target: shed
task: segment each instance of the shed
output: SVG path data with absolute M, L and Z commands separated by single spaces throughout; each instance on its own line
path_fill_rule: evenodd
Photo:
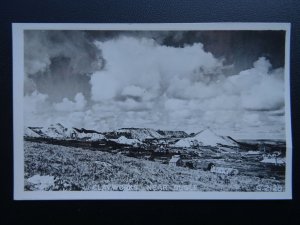
M 180 155 L 173 155 L 169 162 L 169 165 L 176 166 L 181 166 L 182 165 L 182 161 L 180 157 Z

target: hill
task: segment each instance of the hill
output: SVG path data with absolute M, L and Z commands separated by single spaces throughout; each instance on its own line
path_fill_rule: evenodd
M 158 133 L 166 138 L 186 138 L 190 136 L 185 132 L 183 131 L 173 131 L 167 130 L 169 131 L 161 130 L 157 130 Z
M 107 138 L 112 139 L 117 139 L 121 137 L 122 136 L 126 137 L 128 139 L 136 139 L 140 141 L 143 141 L 147 139 L 156 139 L 163 138 L 163 136 L 153 129 L 147 128 L 123 128 L 110 132 L 106 132 L 104 133 Z
M 39 137 L 57 139 L 78 139 L 88 141 L 92 141 L 105 139 L 104 135 L 96 131 L 91 130 L 87 130 L 83 128 L 80 129 L 76 128 L 68 128 L 64 126 L 60 123 L 55 123 L 57 124 L 51 124 L 50 126 L 46 127 L 27 127 L 25 130 L 25 137 Z
M 186 138 L 182 139 L 175 143 L 175 147 L 191 147 L 200 145 L 203 146 L 216 146 L 220 145 L 227 146 L 238 146 L 238 144 L 235 140 L 230 137 L 222 136 L 218 135 L 210 129 L 206 129 L 198 133 L 193 137 Z

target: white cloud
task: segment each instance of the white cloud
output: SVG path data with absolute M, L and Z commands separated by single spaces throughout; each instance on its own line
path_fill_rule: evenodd
M 25 95 L 24 98 L 24 126 L 39 126 L 44 125 L 47 120 L 47 116 L 51 110 L 51 106 L 48 101 L 48 96 L 45 94 L 40 93 L 36 91 L 34 91 L 29 95 Z
M 238 75 L 228 78 L 228 81 L 233 83 L 233 88 L 231 88 L 235 95 L 241 95 L 241 102 L 242 106 L 246 109 L 253 110 L 274 110 L 282 108 L 284 105 L 284 84 L 283 79 L 284 75 L 282 69 L 276 70 L 274 71 L 270 70 L 271 66 L 270 62 L 264 58 L 259 58 L 254 64 L 254 68 L 244 71 L 240 72 Z
M 120 85 L 116 79 L 112 76 L 108 74 L 106 74 L 102 72 L 95 72 L 91 78 L 90 82 L 92 85 L 91 89 L 92 95 L 92 99 L 95 100 L 101 101 L 102 100 L 107 100 L 111 99 L 115 97 L 120 87 Z
M 24 107 L 25 113 L 37 113 L 41 112 L 45 110 L 46 101 L 48 97 L 47 95 L 39 93 L 40 92 L 34 91 L 29 95 L 25 95 L 24 98 Z
M 63 98 L 62 102 L 58 103 L 54 103 L 53 106 L 55 110 L 60 111 L 67 112 L 80 111 L 84 109 L 87 103 L 87 102 L 85 99 L 85 98 L 82 93 L 77 93 L 75 96 L 74 101 L 71 101 L 67 98 Z
M 149 92 L 155 95 L 164 93 L 168 87 L 172 84 L 174 79 L 181 80 L 186 79 L 188 83 L 195 79 L 202 80 L 205 73 L 210 73 L 216 71 L 221 65 L 221 61 L 214 58 L 212 54 L 204 51 L 202 44 L 198 43 L 191 46 L 187 46 L 183 48 L 179 48 L 163 46 L 158 45 L 154 40 L 145 38 L 139 39 L 128 37 L 121 38 L 103 42 L 96 42 L 96 45 L 101 49 L 103 56 L 106 61 L 106 66 L 104 70 L 94 73 L 91 78 L 92 92 L 92 100 L 97 101 L 112 99 L 121 95 L 128 95 L 128 92 L 134 92 L 140 95 L 145 92 Z
M 260 58 L 253 64 L 253 68 L 243 71 L 236 75 L 225 77 L 222 73 L 222 61 L 217 59 L 211 54 L 204 51 L 201 43 L 195 44 L 181 48 L 170 47 L 158 45 L 154 40 L 142 38 L 138 39 L 131 37 L 124 37 L 107 41 L 96 43 L 106 61 L 105 68 L 92 74 L 90 80 L 92 101 L 88 103 L 82 93 L 77 93 L 73 101 L 65 97 L 61 102 L 50 105 L 47 102 L 47 96 L 35 92 L 30 96 L 25 96 L 25 101 L 29 103 L 27 113 L 35 116 L 31 117 L 37 121 L 45 120 L 47 114 L 47 120 L 53 122 L 66 121 L 71 126 L 78 126 L 90 129 L 109 130 L 124 127 L 148 127 L 160 129 L 166 129 L 185 130 L 189 132 L 196 132 L 206 127 L 210 127 L 225 135 L 242 133 L 247 137 L 247 130 L 252 134 L 259 134 L 272 132 L 279 136 L 284 136 L 284 80 L 283 69 L 272 70 L 270 62 L 264 58 Z M 48 108 L 48 112 L 43 111 L 46 104 Z
M 97 44 L 107 62 L 105 70 L 94 74 L 91 80 L 93 100 L 98 101 L 102 104 L 109 105 L 110 110 L 106 110 L 106 114 L 114 114 L 114 120 L 119 127 L 124 125 L 129 126 L 138 125 L 140 120 L 141 126 L 165 127 L 167 129 L 186 129 L 190 131 L 198 131 L 207 126 L 222 130 L 246 130 L 256 126 L 257 130 L 281 130 L 281 135 L 284 125 L 283 119 L 279 119 L 275 122 L 270 119 L 269 111 L 278 110 L 284 106 L 284 90 L 283 69 L 272 70 L 270 62 L 264 58 L 260 58 L 253 64 L 253 68 L 243 71 L 236 75 L 227 78 L 221 73 L 222 67 L 222 62 L 209 53 L 204 52 L 201 44 L 196 44 L 182 48 L 159 46 L 152 40 L 146 39 L 140 40 L 132 38 L 123 38 Z M 98 93 L 107 80 L 109 76 L 108 86 L 112 88 L 106 93 Z M 133 118 L 127 114 L 134 111 L 144 111 L 145 115 L 137 114 Z M 139 102 L 129 97 L 140 97 Z M 156 117 L 150 117 L 151 113 L 155 113 Z M 98 114 L 103 111 L 103 107 Z M 144 96 L 152 96 L 147 98 Z
M 122 92 L 121 94 L 126 96 L 126 95 L 130 96 L 139 97 L 143 96 L 143 95 L 146 91 L 146 90 L 140 87 L 134 85 L 130 85 L 130 86 L 125 87 Z

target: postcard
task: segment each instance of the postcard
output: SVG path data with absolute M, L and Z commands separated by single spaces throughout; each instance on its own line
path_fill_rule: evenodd
M 290 100 L 290 23 L 257 23 L 107 24 L 13 23 L 13 86 L 14 140 L 14 200 L 113 199 L 292 199 L 292 154 Z

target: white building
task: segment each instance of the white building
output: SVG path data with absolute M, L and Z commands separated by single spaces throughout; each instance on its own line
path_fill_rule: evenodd
M 179 166 L 182 165 L 182 161 L 180 157 L 180 155 L 175 155 L 173 156 L 172 157 L 170 161 L 169 160 L 169 165 L 175 166 Z

